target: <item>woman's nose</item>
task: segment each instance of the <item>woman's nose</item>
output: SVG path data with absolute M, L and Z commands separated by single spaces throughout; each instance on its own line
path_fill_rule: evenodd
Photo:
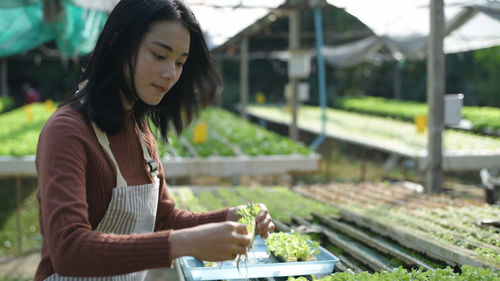
M 174 78 L 176 74 L 175 62 L 173 63 L 168 62 L 170 63 L 165 63 L 167 64 L 163 67 L 161 75 L 162 78 Z

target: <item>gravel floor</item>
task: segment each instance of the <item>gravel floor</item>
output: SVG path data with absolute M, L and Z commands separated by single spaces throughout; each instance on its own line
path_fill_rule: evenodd
M 32 280 L 39 262 L 40 260 L 40 253 L 34 253 L 19 257 L 4 257 L 0 258 L 0 279 L 5 280 L 16 279 Z M 171 270 L 170 268 L 150 270 L 148 277 L 146 281 L 178 281 L 179 277 L 177 271 L 174 266 Z M 7 277 L 7 279 L 2 278 Z

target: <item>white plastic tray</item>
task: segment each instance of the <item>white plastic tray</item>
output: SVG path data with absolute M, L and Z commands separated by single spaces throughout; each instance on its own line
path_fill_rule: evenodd
M 321 246 L 320 247 L 321 252 L 316 256 L 316 261 L 283 262 L 279 262 L 271 255 L 267 253 L 267 247 L 264 240 L 260 236 L 256 236 L 253 246 L 248 253 L 248 266 L 245 267 L 244 257 L 241 258 L 238 272 L 235 260 L 231 261 L 219 262 L 213 267 L 204 267 L 203 262 L 193 257 L 182 257 L 180 261 L 186 280 L 190 281 L 207 280 L 222 280 L 256 278 L 306 275 L 323 274 L 332 274 L 335 264 L 340 260 Z

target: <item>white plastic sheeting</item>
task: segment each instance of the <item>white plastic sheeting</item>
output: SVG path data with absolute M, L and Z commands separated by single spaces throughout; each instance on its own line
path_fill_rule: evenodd
M 282 0 L 196 0 L 184 0 L 192 9 L 206 35 L 210 48 L 214 48 L 222 44 L 241 31 L 254 23 L 259 19 L 269 14 L 271 10 L 286 2 Z
M 72 2 L 81 7 L 92 10 L 109 11 L 111 11 L 114 7 L 119 1 L 120 0 L 71 0 Z
M 376 52 L 380 50 L 383 46 L 382 41 L 376 36 L 371 36 L 362 40 L 352 43 L 336 47 L 323 47 L 323 55 L 326 62 L 340 68 L 353 66 L 358 64 L 372 59 Z M 316 55 L 316 50 L 311 51 L 312 55 Z
M 425 56 L 427 44 L 427 36 L 430 30 L 429 9 L 430 0 L 379 0 L 375 1 L 355 0 L 326 0 L 330 4 L 344 9 L 369 27 L 389 48 L 396 59 L 404 57 L 411 59 L 419 59 Z M 484 0 L 444 0 L 446 25 L 445 29 L 448 34 L 444 41 L 444 53 L 454 53 L 500 45 L 500 2 Z
M 241 31 L 269 13 L 271 9 L 275 8 L 286 2 L 285 0 L 183 0 L 193 11 L 206 35 L 207 40 L 211 49 L 220 45 Z M 110 11 L 120 0 L 70 0 L 79 6 L 89 9 Z
M 328 4 L 344 9 L 369 27 L 384 45 L 388 47 L 395 59 L 421 59 L 425 57 L 427 45 L 427 36 L 429 32 L 429 5 L 431 0 L 378 0 L 374 1 L 360 0 L 327 0 Z M 444 42 L 444 53 L 454 53 L 500 45 L 500 0 L 444 0 L 447 35 Z M 261 18 L 267 16 L 270 12 L 286 2 L 285 0 L 184 0 L 192 9 L 199 21 L 205 33 L 211 49 L 219 46 Z M 350 66 L 359 62 L 359 54 L 363 59 L 370 60 L 370 56 L 374 54 L 374 46 L 381 47 L 378 41 L 373 38 L 368 38 L 353 45 L 325 47 L 325 60 L 340 67 Z M 88 9 L 111 10 L 119 0 L 71 0 L 76 4 Z M 367 48 L 368 42 L 372 46 Z
M 352 0 L 328 0 L 329 4 L 343 8 L 372 29 L 375 34 L 364 39 L 339 46 L 324 46 L 323 51 L 325 61 L 331 65 L 340 68 L 353 66 L 366 61 L 377 61 L 391 59 L 424 59 L 427 52 L 430 13 L 428 8 L 429 0 L 380 0 L 374 1 Z M 446 19 L 445 28 L 444 53 L 454 53 L 490 47 L 500 45 L 500 1 L 467 1 L 447 0 L 445 8 L 445 15 Z M 272 53 L 270 57 L 287 60 L 289 56 L 287 51 Z M 379 53 L 384 46 L 390 50 L 392 57 Z M 316 50 L 310 50 L 311 57 L 316 54 Z
M 391 52 L 394 59 L 422 59 L 426 56 L 430 19 L 429 0 L 379 0 L 375 1 L 357 0 L 326 0 L 329 4 L 344 9 L 372 29 L 375 35 L 362 40 L 341 46 L 324 46 L 324 53 L 325 61 L 337 67 L 349 67 L 365 61 L 379 60 L 385 56 L 379 56 L 377 52 L 385 45 Z M 461 52 L 500 45 L 500 2 L 496 0 L 445 0 L 446 36 L 444 43 L 444 53 L 450 53 Z M 284 4 L 285 0 L 221 0 L 217 1 L 209 0 L 189 0 L 186 2 L 190 5 L 205 31 L 211 48 L 217 47 L 259 19 L 266 16 L 272 9 Z M 285 52 L 273 52 L 268 56 L 287 60 L 289 55 Z M 315 54 L 316 50 L 311 50 L 311 55 Z
M 378 37 L 374 35 L 361 40 L 354 42 L 334 47 L 330 46 L 326 46 L 322 49 L 325 62 L 338 68 L 344 68 L 351 67 L 366 61 L 374 61 L 387 60 L 386 56 L 379 55 L 378 51 L 383 48 L 383 41 Z M 290 60 L 290 51 L 275 51 L 263 56 L 261 53 L 255 54 L 255 53 L 249 56 L 251 58 L 271 58 L 286 61 Z M 311 58 L 317 55 L 317 49 L 311 49 L 308 51 Z

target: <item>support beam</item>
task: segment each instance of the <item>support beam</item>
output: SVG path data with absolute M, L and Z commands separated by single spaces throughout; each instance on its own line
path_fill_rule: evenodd
M 393 71 L 393 98 L 397 100 L 402 100 L 401 81 L 403 63 L 404 62 L 397 60 L 394 66 Z
M 438 193 L 442 191 L 443 172 L 442 169 L 442 134 L 444 130 L 444 107 L 445 77 L 445 65 L 443 49 L 444 27 L 444 13 L 443 0 L 431 0 L 430 19 L 430 31 L 427 61 L 427 101 L 429 110 L 428 123 L 427 163 L 426 170 L 426 191 Z
M 455 30 L 459 28 L 469 21 L 471 18 L 475 16 L 478 12 L 477 10 L 471 7 L 464 7 L 463 9 L 452 18 L 445 23 L 444 24 L 444 35 L 445 37 Z
M 42 1 L 43 5 L 43 18 L 45 22 L 50 23 L 55 23 L 63 20 L 65 16 L 65 5 L 63 1 L 59 0 L 44 0 Z
M 8 72 L 7 74 L 8 68 L 8 63 L 7 58 L 2 58 L 0 64 L 0 95 L 5 96 L 7 95 L 8 89 Z
M 240 47 L 240 52 L 241 56 L 240 61 L 240 109 L 239 107 L 240 112 L 240 116 L 245 119 L 247 118 L 246 109 L 248 101 L 248 95 L 249 75 L 248 66 L 249 62 L 248 55 L 248 37 L 244 37 L 241 42 Z
M 219 75 L 222 82 L 222 84 L 224 84 L 223 77 L 223 61 L 220 59 L 215 59 L 214 62 L 214 66 L 216 71 Z M 223 101 L 223 99 L 221 91 L 218 91 L 216 94 L 215 100 L 214 102 L 216 106 L 222 107 Z
M 291 92 L 290 99 L 290 108 L 292 117 L 292 121 L 289 128 L 289 138 L 295 141 L 298 141 L 297 116 L 298 99 L 297 88 L 299 80 L 298 78 L 292 77 L 290 80 L 290 86 Z M 289 13 L 289 32 L 290 36 L 289 39 L 289 48 L 292 53 L 300 49 L 300 10 L 295 9 Z
M 316 36 L 317 62 L 318 83 L 319 93 L 319 102 L 321 109 L 321 126 L 322 130 L 320 136 L 314 140 L 310 147 L 315 151 L 319 146 L 326 138 L 326 124 L 327 120 L 326 113 L 326 106 L 327 101 L 326 96 L 326 72 L 324 59 L 323 54 L 323 37 L 322 18 L 322 14 L 321 10 L 324 6 L 319 3 L 319 1 L 311 1 L 311 4 L 314 5 L 314 19 Z
M 18 243 L 17 247 L 18 255 L 21 255 L 23 250 L 22 241 L 23 231 L 21 214 L 22 210 L 22 184 L 21 180 L 22 180 L 21 176 L 17 176 L 15 177 L 16 199 L 16 221 L 18 236 Z

